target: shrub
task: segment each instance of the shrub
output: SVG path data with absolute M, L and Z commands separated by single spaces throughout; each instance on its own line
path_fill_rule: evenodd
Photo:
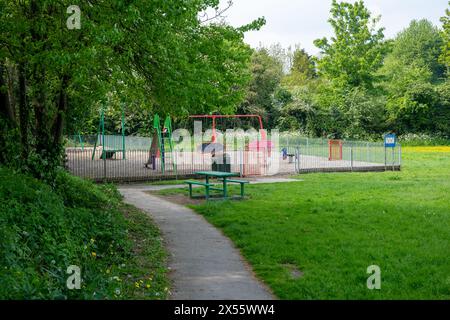
M 117 292 L 128 292 L 129 283 L 121 280 L 123 276 L 121 267 L 133 261 L 133 244 L 128 235 L 128 222 L 120 211 L 120 196 L 113 186 L 101 187 L 62 172 L 58 173 L 54 188 L 26 175 L 15 173 L 8 169 L 0 167 L 0 255 L 0 299 L 101 299 L 120 298 Z M 70 265 L 80 266 L 82 273 L 82 290 L 68 290 L 66 284 L 68 276 L 66 272 Z
M 450 145 L 450 139 L 444 137 L 438 136 L 434 136 L 426 134 L 407 134 L 399 136 L 399 142 L 404 146 L 445 146 Z

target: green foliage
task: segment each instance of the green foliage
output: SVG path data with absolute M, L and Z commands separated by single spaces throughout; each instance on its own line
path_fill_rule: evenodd
M 402 135 L 397 138 L 403 147 L 428 146 L 450 146 L 450 138 L 441 137 L 437 136 L 432 136 L 428 134 L 413 134 L 409 133 L 409 134 Z
M 291 93 L 291 100 L 279 105 L 279 117 L 276 122 L 281 130 L 296 130 L 312 136 L 379 139 L 386 131 L 393 131 L 399 134 L 414 133 L 423 133 L 448 137 L 450 113 L 449 107 L 450 91 L 444 65 L 439 59 L 446 34 L 446 21 L 443 17 L 444 27 L 443 35 L 431 22 L 426 20 L 414 21 L 393 40 L 383 41 L 383 29 L 375 29 L 378 18 L 373 19 L 361 0 L 353 4 L 333 1 L 330 21 L 335 35 L 330 39 L 316 40 L 315 44 L 321 49 L 321 56 L 316 59 L 319 76 L 316 78 L 308 72 L 311 63 L 307 54 L 297 49 L 291 73 L 282 78 L 283 88 Z
M 429 132 L 433 130 L 436 124 L 433 115 L 439 103 L 439 98 L 432 84 L 428 83 L 419 83 L 414 83 L 403 91 L 400 96 L 395 97 L 391 97 L 387 104 L 387 108 L 390 113 L 391 120 L 396 127 L 398 132 Z
M 384 130 L 385 116 L 384 101 L 382 96 L 378 96 L 373 90 L 369 90 L 362 87 L 357 87 L 345 89 L 339 89 L 327 83 L 321 83 L 314 97 L 320 113 L 318 118 L 316 132 L 320 129 L 323 135 L 326 135 L 331 138 L 366 138 L 369 136 L 378 134 Z
M 305 82 L 312 79 L 316 77 L 315 65 L 312 57 L 303 49 L 297 48 L 293 54 L 293 61 L 292 66 L 290 72 L 283 80 L 283 84 L 287 86 L 293 86 L 305 84 Z
M 441 18 L 441 22 L 443 23 L 443 29 L 442 33 L 443 39 L 443 45 L 441 58 L 441 62 L 447 66 L 447 68 L 450 67 L 450 11 L 448 8 L 446 11 L 446 16 L 445 16 Z M 450 6 L 450 1 L 449 4 Z
M 361 87 L 371 88 L 375 79 L 374 73 L 382 64 L 385 51 L 385 47 L 382 41 L 384 37 L 383 33 L 383 29 L 375 29 L 376 24 L 380 18 L 372 18 L 371 14 L 365 6 L 363 1 L 358 1 L 353 4 L 344 2 L 339 2 L 333 0 L 331 11 L 332 16 L 329 21 L 334 31 L 334 35 L 330 40 L 326 38 L 316 40 L 315 44 L 321 51 L 321 58 L 317 61 L 319 73 L 339 87 Z
M 317 107 L 314 102 L 314 95 L 311 86 L 305 86 L 298 86 L 290 88 L 284 95 L 286 98 L 280 104 L 280 116 L 278 119 L 277 126 L 286 130 L 292 130 L 299 131 L 305 134 L 313 135 L 316 133 L 317 113 L 318 112 Z
M 448 120 L 450 116 L 448 105 L 449 94 L 448 89 L 448 80 L 442 82 L 444 75 L 444 67 L 439 61 L 440 52 L 442 41 L 439 30 L 426 20 L 412 21 L 409 27 L 399 33 L 391 45 L 392 50 L 386 58 L 384 66 L 380 69 L 379 74 L 384 79 L 382 86 L 386 93 L 387 99 L 388 124 L 399 133 L 435 133 L 449 135 Z
M 439 30 L 430 22 L 424 19 L 419 21 L 413 20 L 407 28 L 398 34 L 391 46 L 392 50 L 386 60 L 390 63 L 396 63 L 405 66 L 414 66 L 421 69 L 426 70 L 431 73 L 431 81 L 436 82 L 442 78 L 445 70 L 443 65 L 438 61 L 441 53 L 442 39 Z M 393 74 L 399 74 L 397 68 L 402 68 L 402 66 L 394 65 L 386 68 Z
M 72 3 L 68 1 L 27 1 L 23 2 L 0 0 L 0 44 L 0 79 L 3 93 L 3 65 L 10 67 L 7 76 L 13 83 L 13 90 L 7 90 L 10 102 L 7 106 L 20 130 L 23 163 L 27 171 L 39 177 L 41 172 L 49 172 L 52 179 L 61 161 L 63 131 L 71 134 L 95 130 L 99 109 L 106 106 L 116 110 L 125 105 L 131 121 L 129 132 L 135 133 L 145 129 L 137 123 L 147 121 L 151 113 L 171 114 L 175 116 L 216 111 L 227 113 L 234 112 L 244 98 L 249 77 L 248 66 L 252 50 L 243 42 L 244 32 L 258 29 L 266 22 L 261 18 L 238 29 L 212 20 L 204 24 L 199 18 L 199 13 L 211 7 L 217 8 L 219 0 L 197 0 L 181 2 L 177 0 L 157 1 L 99 1 L 94 4 L 87 0 L 78 1 L 77 5 L 81 8 L 81 30 L 68 30 L 65 23 L 68 17 L 66 10 Z
M 149 250 L 153 251 L 152 266 L 145 270 L 140 269 L 137 261 L 139 257 L 133 253 L 133 245 L 128 228 L 135 228 L 120 212 L 120 198 L 116 189 L 110 186 L 97 187 L 91 183 L 71 176 L 62 172 L 58 174 L 54 191 L 48 186 L 31 177 L 14 173 L 7 169 L 0 167 L 0 252 L 0 299 L 95 299 L 136 298 L 133 280 L 153 272 L 155 281 L 144 297 L 154 299 L 165 298 L 167 282 L 164 276 L 165 271 L 161 266 L 164 261 L 164 255 L 154 227 L 147 228 L 147 234 L 144 238 L 148 242 Z M 66 269 L 71 265 L 78 265 L 81 269 L 83 282 L 81 290 L 68 290 L 66 284 L 67 276 Z M 132 274 L 132 279 L 127 279 L 127 274 Z M 144 240 L 141 233 L 140 241 Z
M 297 129 L 309 135 L 330 137 L 335 138 L 348 137 L 359 138 L 381 133 L 385 126 L 385 120 L 384 99 L 375 88 L 378 77 L 375 73 L 382 65 L 387 46 L 383 41 L 383 29 L 374 30 L 379 18 L 373 18 L 361 0 L 353 4 L 342 2 L 333 1 L 332 5 L 330 22 L 335 34 L 330 40 L 325 38 L 315 41 L 316 46 L 321 49 L 321 57 L 316 59 L 319 78 L 317 77 L 313 60 L 304 50 L 299 49 L 295 51 L 291 73 L 283 79 L 283 85 L 292 92 L 293 99 L 281 108 L 278 124 L 282 129 Z
M 251 64 L 251 70 L 252 76 L 245 101 L 240 107 L 240 111 L 244 113 L 254 114 L 258 114 L 264 117 L 269 128 L 272 127 L 275 116 L 274 97 L 275 93 L 279 87 L 283 73 L 283 67 L 280 61 L 269 55 L 268 50 L 264 48 L 256 50 L 253 54 Z

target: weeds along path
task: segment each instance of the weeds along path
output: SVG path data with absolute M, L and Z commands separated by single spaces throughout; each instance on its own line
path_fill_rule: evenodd
M 170 277 L 172 281 L 172 294 L 171 299 L 180 300 L 265 300 L 275 299 L 266 287 L 254 277 L 251 269 L 229 239 L 211 225 L 201 216 L 186 207 L 169 202 L 144 192 L 151 190 L 158 190 L 157 186 L 124 186 L 119 189 L 124 197 L 125 202 L 131 204 L 148 213 L 159 227 L 163 235 L 169 255 Z

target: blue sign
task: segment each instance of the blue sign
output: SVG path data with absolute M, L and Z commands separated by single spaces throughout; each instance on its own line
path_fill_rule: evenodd
M 396 147 L 397 139 L 395 134 L 387 134 L 389 135 L 385 135 L 384 144 L 385 142 L 385 148 L 394 148 Z

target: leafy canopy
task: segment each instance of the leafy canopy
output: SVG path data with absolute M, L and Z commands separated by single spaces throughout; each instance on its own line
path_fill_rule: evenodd
M 450 9 L 446 9 L 446 15 L 440 19 L 443 24 L 443 33 L 442 31 L 443 39 L 443 50 L 441 58 L 441 60 L 448 68 L 450 65 Z M 450 7 L 450 3 L 449 1 L 449 5 Z
M 373 84 L 374 78 L 374 72 L 382 65 L 385 49 L 382 41 L 384 37 L 383 28 L 376 29 L 376 25 L 380 17 L 372 18 L 371 14 L 365 6 L 363 1 L 358 1 L 353 4 L 344 2 L 339 3 L 335 0 L 332 1 L 331 18 L 328 20 L 334 31 L 334 36 L 329 39 L 325 38 L 315 40 L 315 44 L 321 51 L 321 57 L 318 61 L 318 67 L 319 73 L 339 86 L 346 86 L 355 87 L 362 86 L 370 88 Z

